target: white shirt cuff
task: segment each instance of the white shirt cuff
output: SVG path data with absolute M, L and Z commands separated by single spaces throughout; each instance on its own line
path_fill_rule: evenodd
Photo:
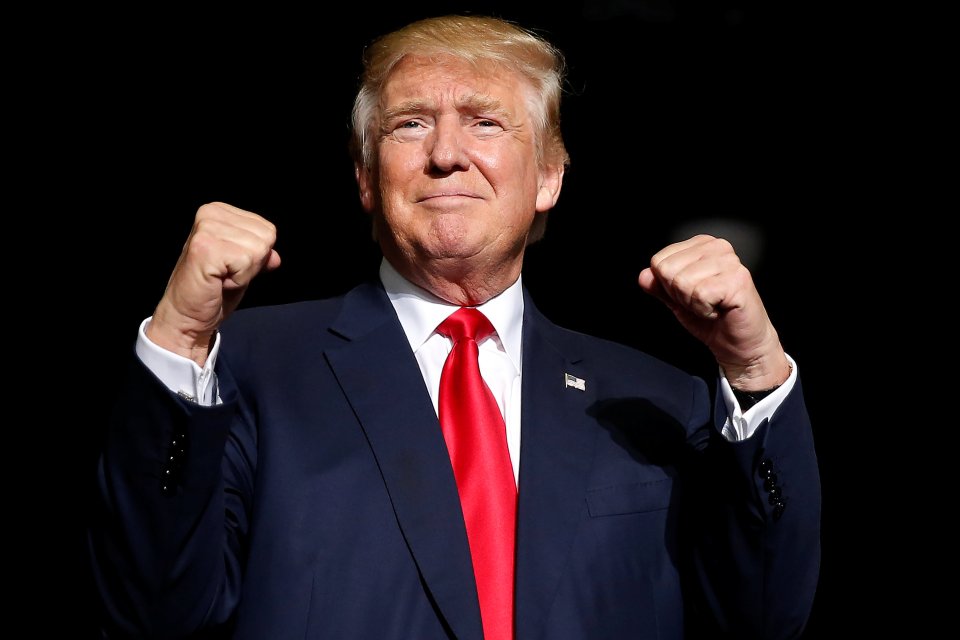
M 185 399 L 208 407 L 220 402 L 214 368 L 220 344 L 220 334 L 216 334 L 214 344 L 203 368 L 194 361 L 159 347 L 147 337 L 145 331 L 153 316 L 145 319 L 140 325 L 135 349 L 138 356 L 145 366 L 173 392 Z
M 763 421 L 769 419 L 791 391 L 797 379 L 798 374 L 797 363 L 787 354 L 787 359 L 791 366 L 791 371 L 787 380 L 774 391 L 749 408 L 746 412 L 742 412 L 731 386 L 721 370 L 720 377 L 720 388 L 727 410 L 727 418 L 721 432 L 728 441 L 740 441 L 750 438 Z

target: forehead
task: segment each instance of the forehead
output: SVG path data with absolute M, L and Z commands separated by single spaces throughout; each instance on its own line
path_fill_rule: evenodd
M 527 80 L 516 71 L 502 65 L 486 65 L 479 67 L 458 58 L 447 56 L 407 56 L 399 62 L 389 75 L 382 92 L 382 103 L 388 108 L 400 103 L 416 102 L 437 107 L 447 104 L 458 105 L 493 98 L 505 109 L 518 112 L 531 95 L 532 88 Z

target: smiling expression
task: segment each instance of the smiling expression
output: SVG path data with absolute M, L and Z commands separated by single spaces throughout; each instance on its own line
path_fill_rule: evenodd
M 533 217 L 550 209 L 556 202 L 562 179 L 562 167 L 542 169 L 537 162 L 537 144 L 530 106 L 532 89 L 518 73 L 501 68 L 480 70 L 461 60 L 407 57 L 393 70 L 382 91 L 376 168 L 359 171 L 362 204 L 373 215 L 376 234 L 386 258 L 402 273 L 421 286 L 436 279 L 485 278 L 501 290 L 517 279 Z

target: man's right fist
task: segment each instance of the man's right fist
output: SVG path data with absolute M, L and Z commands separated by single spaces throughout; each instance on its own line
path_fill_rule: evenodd
M 193 227 L 161 299 L 146 329 L 147 337 L 158 346 L 193 360 L 203 367 L 209 353 L 215 333 L 224 320 L 237 306 L 253 278 L 263 269 L 272 270 L 280 265 L 280 255 L 273 249 L 276 239 L 276 230 L 273 224 L 257 214 L 220 202 L 202 205 L 198 210 Z

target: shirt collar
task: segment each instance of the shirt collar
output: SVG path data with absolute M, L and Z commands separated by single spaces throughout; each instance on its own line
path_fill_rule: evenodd
M 382 259 L 379 275 L 388 296 L 396 311 L 412 350 L 416 352 L 435 331 L 437 326 L 459 307 L 441 299 L 404 278 L 387 260 Z M 522 287 L 522 277 L 518 276 L 517 281 L 500 294 L 477 307 L 488 317 L 496 332 L 503 349 L 519 372 L 521 363 L 523 302 Z

